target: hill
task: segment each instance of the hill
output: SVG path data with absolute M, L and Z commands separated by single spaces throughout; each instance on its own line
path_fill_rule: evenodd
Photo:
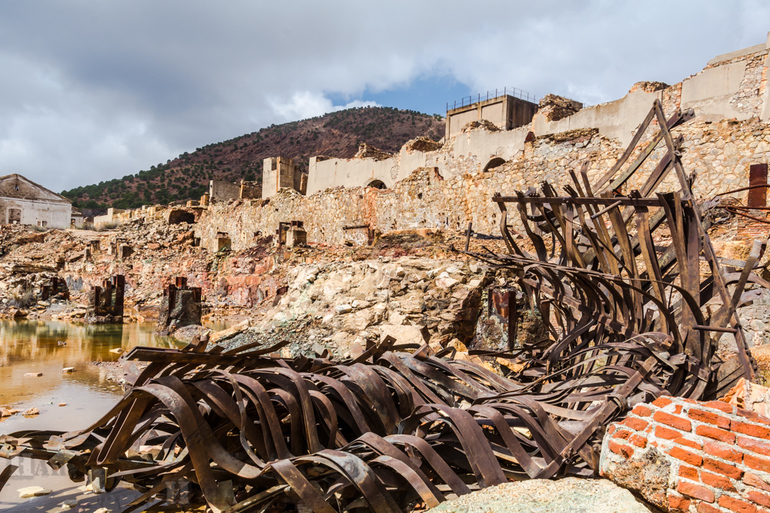
M 438 141 L 444 134 L 444 121 L 438 116 L 386 107 L 364 107 L 344 110 L 309 119 L 271 126 L 236 138 L 202 147 L 191 153 L 186 152 L 172 160 L 121 178 L 63 191 L 62 195 L 72 200 L 76 207 L 90 209 L 111 207 L 120 208 L 135 208 L 145 204 L 165 204 L 179 200 L 198 199 L 207 190 L 209 179 L 236 182 L 240 180 L 261 181 L 263 161 L 266 157 L 283 156 L 295 158 L 300 168 L 306 171 L 309 157 L 319 155 L 341 158 L 350 158 L 356 153 L 359 143 L 363 142 L 389 152 L 397 152 L 405 142 L 418 136 L 425 136 Z

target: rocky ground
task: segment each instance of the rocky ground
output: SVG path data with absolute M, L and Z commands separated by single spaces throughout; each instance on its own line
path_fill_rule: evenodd
M 330 247 L 313 244 L 289 250 L 276 246 L 270 237 L 259 240 L 247 251 L 210 253 L 194 244 L 191 224 L 146 223 L 142 220 L 106 231 L 66 230 L 38 231 L 28 227 L 0 226 L 0 316 L 82 320 L 89 306 L 91 288 L 115 273 L 126 276 L 126 321 L 154 320 L 164 288 L 177 276 L 187 277 L 189 285 L 203 288 L 205 317 L 209 319 L 236 322 L 248 318 L 256 331 L 278 334 L 289 326 L 302 326 L 314 341 L 327 343 L 328 349 L 344 354 L 395 331 L 409 331 L 397 326 L 417 326 L 445 342 L 457 338 L 465 343 L 472 338 L 475 322 L 466 312 L 478 310 L 481 289 L 492 280 L 490 273 L 455 249 L 464 247 L 463 237 L 425 231 L 385 234 L 369 247 Z M 66 281 L 66 291 L 44 298 L 44 289 L 54 277 Z M 483 244 L 499 251 L 500 241 L 472 239 L 472 250 Z M 119 254 L 121 244 L 130 247 L 131 255 Z

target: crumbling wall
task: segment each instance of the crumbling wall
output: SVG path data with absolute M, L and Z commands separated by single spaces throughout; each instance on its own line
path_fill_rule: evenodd
M 307 194 L 311 195 L 329 188 L 343 185 L 351 187 L 363 186 L 375 180 L 381 181 L 387 187 L 391 187 L 398 176 L 398 162 L 396 157 L 390 156 L 383 158 L 379 153 L 376 157 L 366 156 L 349 159 L 319 159 L 315 157 L 311 158 L 309 164 L 307 187 Z
M 342 244 L 347 238 L 345 227 L 365 225 L 382 232 L 419 228 L 463 231 L 471 221 L 475 232 L 499 236 L 500 209 L 491 201 L 494 194 L 512 195 L 547 180 L 562 192 L 565 185 L 573 183 L 568 171 L 578 172 L 585 162 L 589 178 L 593 180 L 607 172 L 622 153 L 623 147 L 594 130 L 573 131 L 537 137 L 525 144 L 523 152 L 507 158 L 505 163 L 482 173 L 475 171 L 485 164 L 475 158 L 462 158 L 452 162 L 450 175 L 444 175 L 440 165 L 421 167 L 389 189 L 379 190 L 361 187 L 328 189 L 306 197 L 292 191 L 284 190 L 266 202 L 248 201 L 236 206 L 214 205 L 202 214 L 197 230 L 203 246 L 216 252 L 216 232 L 227 232 L 236 251 L 252 246 L 255 233 L 270 234 L 275 232 L 280 221 L 302 220 L 311 243 Z M 697 196 L 704 198 L 748 185 L 749 164 L 770 161 L 770 126 L 753 118 L 745 121 L 724 120 L 717 123 L 689 121 L 675 128 L 673 134 L 684 138 L 681 148 L 683 165 L 687 171 L 697 173 L 693 188 Z M 670 173 L 659 189 L 663 191 L 678 189 L 675 173 Z M 645 173 L 637 173 L 625 186 L 628 190 L 641 188 Z M 452 144 L 456 147 L 474 136 L 477 132 L 460 135 Z M 509 216 L 509 223 L 516 229 L 522 228 L 520 220 L 515 212 Z M 662 144 L 649 160 L 654 163 L 665 150 Z M 438 153 L 448 160 L 451 153 L 444 146 Z M 747 192 L 736 195 L 743 200 Z

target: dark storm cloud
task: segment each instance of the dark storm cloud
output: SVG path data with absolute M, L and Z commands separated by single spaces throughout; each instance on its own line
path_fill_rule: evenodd
M 445 76 L 479 91 L 513 85 L 541 96 L 554 91 L 591 104 L 619 98 L 638 80 L 661 80 L 673 83 L 701 69 L 712 56 L 763 42 L 770 27 L 770 9 L 764 1 L 623 2 L 619 1 L 558 2 L 466 1 L 418 2 L 392 1 L 387 3 L 327 1 L 257 2 L 251 1 L 205 2 L 194 0 L 104 2 L 86 1 L 55 2 L 0 2 L 0 174 L 19 172 L 56 190 L 130 174 L 204 144 L 220 141 L 276 123 L 322 114 L 337 107 L 330 97 L 357 105 L 368 99 L 362 93 L 399 89 L 406 95 L 418 77 Z

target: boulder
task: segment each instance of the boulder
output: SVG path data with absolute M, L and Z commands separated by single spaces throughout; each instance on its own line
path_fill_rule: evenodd
M 477 491 L 446 502 L 428 511 L 432 513 L 485 513 L 493 511 L 497 513 L 548 513 L 552 512 L 569 513 L 648 513 L 652 510 L 635 499 L 631 492 L 620 487 L 608 480 L 569 478 L 551 480 L 533 479 L 507 483 Z

